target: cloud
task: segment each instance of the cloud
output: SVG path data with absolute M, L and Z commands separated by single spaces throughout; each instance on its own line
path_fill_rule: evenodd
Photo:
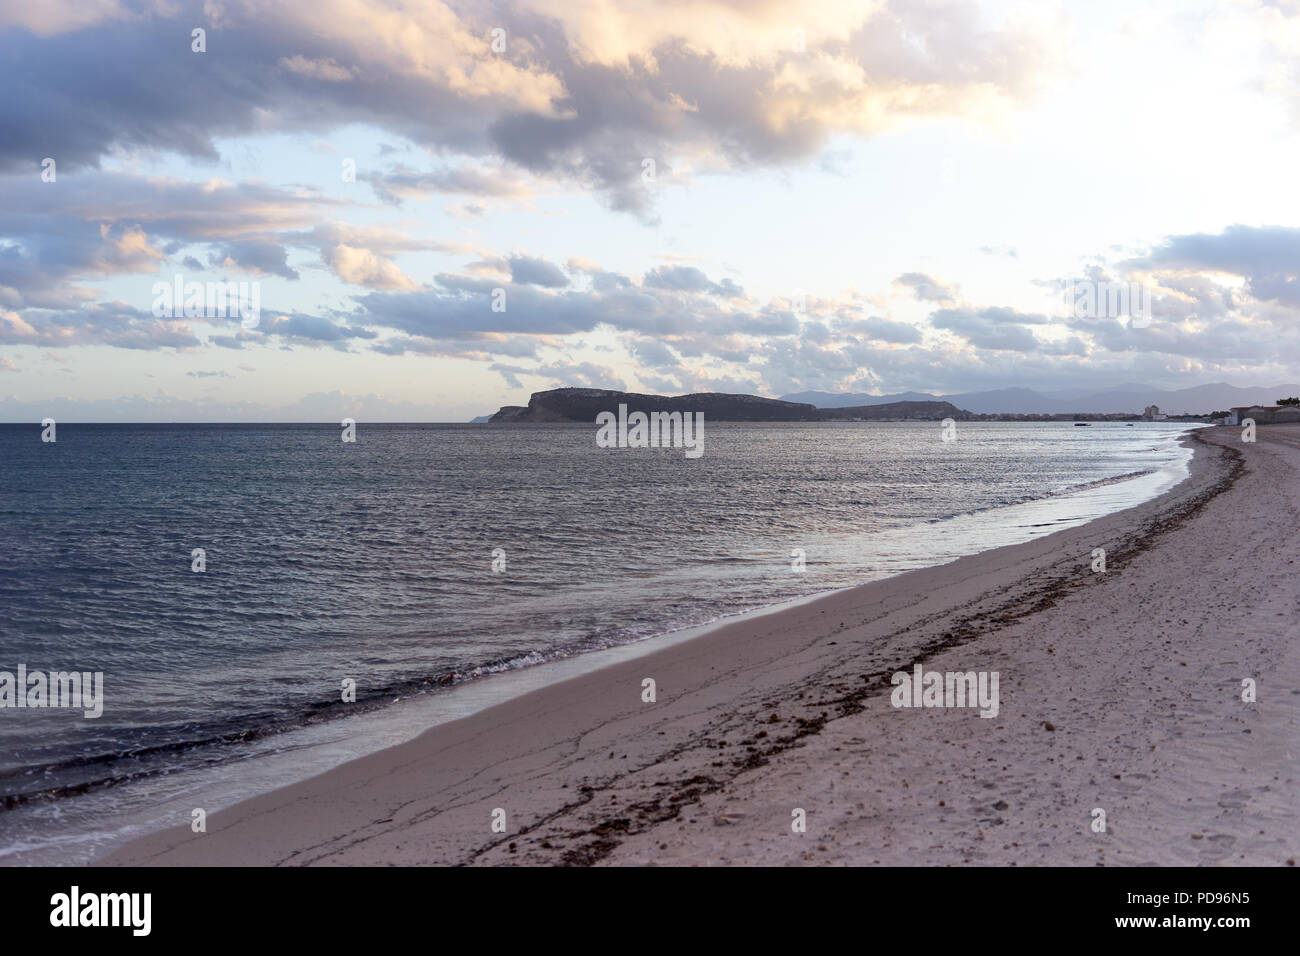
M 646 287 L 652 288 L 690 292 L 705 292 L 715 295 L 738 299 L 744 297 L 744 290 L 727 277 L 720 283 L 711 282 L 702 271 L 692 266 L 661 266 L 647 272 L 643 282 Z
M 542 258 L 535 258 L 524 255 L 510 255 L 508 261 L 512 281 L 523 284 L 528 284 L 552 288 L 562 288 L 569 285 L 569 278 L 554 264 Z
M 359 226 L 333 221 L 318 226 L 304 234 L 286 236 L 285 242 L 317 247 L 326 266 L 344 282 L 382 290 L 414 290 L 417 284 L 397 266 L 392 257 L 402 252 L 443 251 L 463 248 L 457 244 L 416 238 L 396 228 L 385 226 Z
M 895 284 L 911 289 L 916 299 L 925 302 L 934 302 L 946 304 L 953 303 L 958 300 L 958 291 L 956 287 L 947 284 L 924 273 L 911 272 L 900 275 L 894 280 Z
M 397 204 L 406 199 L 428 199 L 437 194 L 463 195 L 483 198 L 516 200 L 533 198 L 537 193 L 537 187 L 524 176 L 502 163 L 497 163 L 490 166 L 456 166 L 427 171 L 417 171 L 399 164 L 384 172 L 365 172 L 358 177 L 361 181 L 368 182 L 382 201 Z
M 934 328 L 953 331 L 974 346 L 984 349 L 1023 352 L 1036 352 L 1040 346 L 1039 340 L 1028 330 L 1024 328 L 1023 324 L 1044 324 L 1047 320 L 1045 316 L 1031 314 L 1023 314 L 1007 308 L 994 307 L 982 309 L 941 309 L 931 314 L 929 321 Z
M 392 261 L 370 250 L 339 243 L 328 248 L 323 254 L 325 262 L 338 277 L 347 282 L 385 290 L 410 290 L 416 288 L 416 284 Z
M 1146 257 L 1128 261 L 1128 268 L 1147 268 L 1159 271 L 1184 270 L 1235 275 L 1247 279 L 1247 290 L 1256 300 L 1276 302 L 1293 307 L 1300 307 L 1300 228 L 1231 225 L 1218 234 L 1195 234 L 1172 236 L 1163 241 Z
M 84 28 L 110 19 L 126 20 L 134 15 L 132 10 L 124 6 L 120 0 L 46 0 L 38 4 L 11 4 L 0 8 L 0 27 L 17 26 L 25 28 L 40 36 L 47 36 Z
M 299 273 L 287 265 L 288 250 L 282 245 L 268 241 L 238 241 L 220 245 L 209 256 L 209 264 L 218 268 L 250 272 L 257 275 L 275 275 L 292 280 L 299 279 Z
M 332 59 L 324 58 L 313 60 L 300 55 L 281 58 L 279 64 L 286 69 L 301 76 L 333 83 L 346 82 L 355 78 L 351 70 L 341 66 Z
M 1054 387 L 1080 378 L 1270 375 L 1300 354 L 1296 269 L 1300 229 L 1230 226 L 1220 233 L 1166 236 L 1145 256 L 1088 267 L 1092 281 L 1140 279 L 1154 291 L 1156 321 L 1146 329 L 1116 320 L 1042 315 L 993 303 L 963 302 L 958 285 L 919 271 L 900 274 L 893 285 L 933 310 L 925 323 L 905 301 L 901 320 L 889 314 L 890 295 L 807 295 L 801 310 L 792 301 L 753 299 L 738 282 L 676 258 L 633 276 L 578 256 L 553 260 L 520 251 L 503 254 L 467 242 L 413 235 L 405 223 L 357 225 L 338 218 L 360 206 L 310 190 L 90 170 L 39 187 L 19 177 L 0 178 L 0 346 L 68 349 L 79 344 L 150 350 L 317 348 L 347 352 L 444 357 L 480 364 L 518 382 L 559 382 L 566 369 L 584 378 L 569 383 L 627 381 L 686 389 L 747 383 L 768 394 L 817 387 L 955 390 L 1016 382 Z M 216 268 L 294 280 L 304 252 L 354 289 L 347 307 L 313 309 L 264 301 L 259 327 L 243 330 L 235 319 L 160 320 L 128 303 L 108 300 L 88 283 L 136 273 L 148 276 L 142 289 L 176 262 L 197 272 L 197 251 Z M 437 252 L 468 257 L 463 264 L 418 282 L 399 265 L 406 257 Z M 492 309 L 496 289 L 505 290 L 505 311 Z M 864 300 L 881 313 L 863 317 Z
M 844 324 L 844 330 L 863 334 L 872 339 L 888 343 L 903 344 L 919 343 L 923 338 L 922 329 L 912 324 L 885 319 L 877 316 L 867 318 Z
M 173 178 L 90 171 L 36 187 L 19 177 L 0 177 L 0 288 L 8 288 L 17 299 L 5 304 L 58 309 L 78 307 L 99 294 L 77 282 L 130 273 L 156 274 L 169 256 L 190 245 L 204 245 L 218 265 L 229 258 L 233 267 L 289 277 L 297 275 L 288 265 L 283 247 L 301 231 L 341 205 L 337 200 L 259 183 L 234 184 L 218 180 L 195 182 Z M 197 259 L 185 255 L 183 266 L 194 271 L 201 269 Z
M 341 323 L 327 316 L 294 313 L 264 313 L 255 333 L 240 337 L 241 342 L 261 336 L 278 336 L 290 341 L 297 341 L 304 344 L 331 344 L 341 347 L 353 340 L 372 340 L 378 337 L 376 333 L 363 327 Z
M 63 347 L 75 345 L 104 345 L 135 350 L 166 348 L 183 349 L 199 345 L 200 341 L 184 322 L 156 319 L 150 314 L 118 302 L 92 304 L 79 309 L 63 310 L 28 309 L 21 316 L 17 312 L 0 310 L 0 343 L 49 347 Z
M 574 386 L 620 390 L 628 390 L 624 379 L 612 369 L 586 362 L 553 362 L 529 368 L 495 363 L 489 369 L 500 373 L 510 388 L 525 388 L 519 376 L 526 376 L 543 379 L 546 387 Z
M 487 206 L 479 203 L 469 202 L 449 203 L 444 207 L 447 213 L 458 219 L 477 219 L 485 217 L 489 210 Z
M 662 343 L 653 339 L 635 339 L 630 344 L 630 349 L 635 358 L 645 367 L 660 369 L 667 368 L 674 369 L 678 367 L 680 359 L 672 350 Z
M 677 165 L 733 170 L 810 160 L 835 133 L 874 134 L 909 116 L 969 116 L 980 119 L 1024 101 L 1053 76 L 1054 53 L 1064 41 L 1058 27 L 1011 19 L 991 26 L 970 3 L 799 0 L 781 5 L 710 0 L 688 5 L 671 2 L 586 6 L 561 0 L 508 0 L 487 6 L 401 5 L 344 0 L 225 1 L 176 0 L 123 7 L 101 0 L 82 9 L 60 2 L 48 13 L 10 13 L 8 19 L 31 28 L 0 31 L 0 84 L 25 93 L 6 102 L 0 168 L 30 171 L 37 158 L 51 155 L 67 171 L 95 167 L 113 151 L 160 150 L 215 162 L 220 140 L 271 130 L 322 134 L 354 124 L 369 124 L 444 155 L 524 170 L 535 177 L 596 189 L 610 207 L 649 217 L 654 194 L 641 179 L 644 158 L 654 158 L 663 184 Z M 462 166 L 458 172 L 384 175 L 371 181 L 391 198 L 449 186 L 445 179 L 474 179 Z M 188 30 L 195 24 L 208 29 L 208 53 L 192 53 Z M 506 50 L 493 51 L 490 30 L 505 25 Z M 501 190 L 501 183 L 469 184 L 469 189 Z

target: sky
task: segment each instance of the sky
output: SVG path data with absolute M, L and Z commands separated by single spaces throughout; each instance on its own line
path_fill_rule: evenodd
M 806 0 L 510 0 L 454 3 L 365 0 L 47 0 L 0 4 L 0 421 L 464 421 L 551 387 L 582 386 L 663 393 L 960 392 L 1020 386 L 1044 391 L 1115 386 L 1272 385 L 1300 379 L 1300 0 L 1112 3 Z M 246 312 L 164 296 L 177 284 L 244 283 Z

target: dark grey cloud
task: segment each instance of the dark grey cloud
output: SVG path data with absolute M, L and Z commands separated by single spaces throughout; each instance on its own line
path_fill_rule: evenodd
M 560 268 L 543 258 L 536 258 L 523 255 L 511 255 L 507 259 L 512 279 L 515 283 L 534 285 L 550 288 L 562 288 L 569 285 L 569 279 Z
M 643 283 L 648 288 L 662 289 L 686 292 L 707 293 L 712 295 L 738 299 L 744 297 L 744 290 L 729 278 L 725 278 L 720 282 L 712 282 L 700 269 L 690 266 L 668 265 L 658 267 L 646 273 Z
M 299 279 L 299 273 L 287 264 L 288 250 L 281 244 L 269 241 L 237 241 L 218 245 L 209 255 L 209 264 L 217 268 L 233 267 L 237 269 L 258 274 L 275 275 L 292 280 Z
M 633 283 L 628 277 L 610 271 L 601 271 L 594 274 L 591 278 L 592 288 L 599 292 L 609 292 L 618 289 L 630 288 Z
M 264 310 L 256 332 L 265 335 L 275 335 L 290 341 L 296 340 L 305 343 L 322 343 L 343 346 L 351 340 L 374 340 L 378 333 L 364 327 L 344 324 L 326 316 L 297 313 L 277 313 Z
M 662 343 L 653 339 L 635 339 L 629 343 L 629 349 L 638 361 L 644 366 L 657 369 L 674 368 L 680 364 L 679 359 L 672 350 Z
M 860 333 L 872 339 L 888 343 L 901 344 L 910 344 L 919 343 L 923 337 L 922 329 L 909 323 L 890 320 L 877 316 L 870 317 L 843 324 L 844 331 Z

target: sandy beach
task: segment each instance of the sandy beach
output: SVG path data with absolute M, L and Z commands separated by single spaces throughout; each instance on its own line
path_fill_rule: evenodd
M 833 594 L 774 613 L 734 621 L 693 640 L 543 688 L 308 780 L 213 814 L 200 835 L 185 826 L 140 838 L 102 861 L 111 865 L 667 865 L 776 864 L 1009 865 L 1292 864 L 1300 849 L 1300 653 L 1296 580 L 1300 548 L 1300 426 L 1269 426 L 1247 445 L 1236 427 L 1198 430 L 1190 478 L 1158 499 L 1080 527 Z M 991 719 L 970 708 L 903 708 L 891 706 L 891 674 L 924 670 L 999 673 L 999 712 Z M 1242 701 L 1243 679 L 1254 680 L 1257 701 Z M 646 678 L 655 680 L 656 701 L 642 701 Z M 1106 572 L 1092 570 L 1097 548 L 1105 549 Z M 798 809 L 806 814 L 806 833 L 791 830 Z M 492 830 L 497 809 L 504 810 L 505 833 Z M 1095 832 L 1096 809 L 1105 812 L 1105 832 Z

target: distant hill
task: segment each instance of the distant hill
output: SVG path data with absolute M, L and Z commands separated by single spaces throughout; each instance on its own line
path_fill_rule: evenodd
M 764 422 L 841 420 L 859 418 L 866 420 L 940 420 L 950 417 L 961 419 L 969 414 L 946 402 L 913 402 L 875 403 L 869 406 L 818 409 L 812 405 L 740 394 L 698 393 L 675 397 L 586 388 L 561 388 L 532 394 L 528 406 L 504 406 L 490 418 L 490 422 L 594 422 L 600 412 L 615 412 L 620 404 L 627 406 L 629 412 L 703 412 L 706 421 L 753 421 Z
M 1165 390 L 1134 384 L 1093 391 L 1078 389 L 1043 392 L 1022 388 L 944 395 L 910 392 L 876 396 L 859 393 L 836 393 L 809 391 L 782 396 L 782 400 L 811 404 L 822 409 L 886 404 L 903 401 L 945 401 L 978 414 L 1028 414 L 1121 413 L 1140 414 L 1148 405 L 1156 405 L 1166 414 L 1198 414 L 1253 404 L 1275 404 L 1280 397 L 1300 396 L 1300 385 L 1281 385 L 1265 387 L 1235 387 L 1222 382 L 1176 390 Z
M 699 393 L 673 397 L 590 388 L 560 388 L 531 394 L 528 406 L 504 406 L 490 418 L 490 422 L 554 422 L 569 421 L 594 422 L 599 412 L 616 411 L 620 404 L 627 405 L 628 411 L 703 412 L 707 421 L 814 421 L 820 418 L 818 410 L 811 405 L 747 395 L 715 393 Z
M 895 393 L 878 396 L 862 393 L 834 393 L 811 391 L 782 396 L 783 400 L 808 403 L 820 408 L 834 408 L 888 404 L 903 402 L 947 402 L 975 413 L 1052 413 L 1079 410 L 1061 408 L 1041 394 L 1022 388 L 1010 388 L 996 391 L 948 395 L 938 395 L 916 392 Z

